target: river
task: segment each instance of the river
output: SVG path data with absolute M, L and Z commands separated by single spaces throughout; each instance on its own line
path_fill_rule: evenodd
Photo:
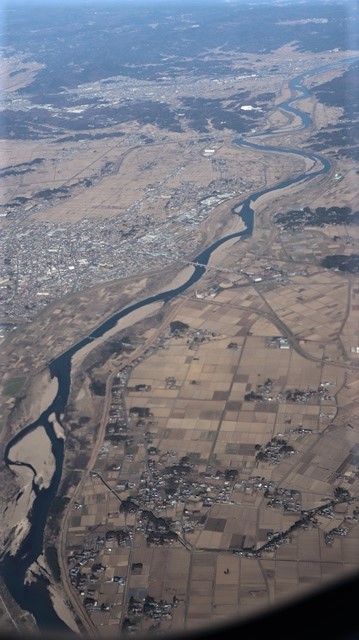
M 58 381 L 58 392 L 52 403 L 37 420 L 23 429 L 7 444 L 4 456 L 6 464 L 11 468 L 13 464 L 8 456 L 9 450 L 27 434 L 42 425 L 51 441 L 52 449 L 56 462 L 56 469 L 49 487 L 40 490 L 34 482 L 33 489 L 36 496 L 30 516 L 31 527 L 28 534 L 15 555 L 6 554 L 1 558 L 0 573 L 9 591 L 21 608 L 32 613 L 40 630 L 46 632 L 52 629 L 58 632 L 69 632 L 68 628 L 55 612 L 49 593 L 46 580 L 42 577 L 30 584 L 24 584 L 25 575 L 30 565 L 39 557 L 43 550 L 43 537 L 48 511 L 57 491 L 61 477 L 64 453 L 64 440 L 57 437 L 49 417 L 53 412 L 61 423 L 60 415 L 64 412 L 70 391 L 71 373 L 71 360 L 73 355 L 93 340 L 102 336 L 116 324 L 118 320 L 135 310 L 159 301 L 167 302 L 180 294 L 200 280 L 206 269 L 210 256 L 218 247 L 234 238 L 247 238 L 253 233 L 254 214 L 251 204 L 265 194 L 277 191 L 297 183 L 304 183 L 330 170 L 330 162 L 320 155 L 292 149 L 269 146 L 252 142 L 241 135 L 234 140 L 236 144 L 264 151 L 295 154 L 313 161 L 311 172 L 305 172 L 289 180 L 285 180 L 270 188 L 263 189 L 251 195 L 244 200 L 235 204 L 231 209 L 232 215 L 240 215 L 246 225 L 244 230 L 219 239 L 199 254 L 193 261 L 198 265 L 189 279 L 179 287 L 148 297 L 119 311 L 103 323 L 87 337 L 80 341 L 59 357 L 53 360 L 49 366 L 52 377 L 56 377 Z M 297 76 L 290 81 L 289 86 L 294 93 L 293 97 L 277 106 L 301 118 L 301 128 L 307 128 L 312 124 L 309 116 L 291 104 L 311 94 L 302 84 L 305 79 L 320 72 L 355 61 L 348 59 L 339 64 L 325 66 Z M 249 138 L 266 137 L 283 132 L 268 130 L 251 134 Z

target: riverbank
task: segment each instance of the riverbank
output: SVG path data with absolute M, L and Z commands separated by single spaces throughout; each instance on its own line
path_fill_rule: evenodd
M 36 562 L 33 562 L 28 569 L 25 580 L 26 584 L 30 585 L 39 579 L 44 578 L 49 581 L 48 589 L 53 606 L 57 614 L 70 630 L 76 634 L 80 633 L 79 629 L 70 609 L 65 603 L 65 599 L 60 587 L 60 589 L 52 583 L 52 576 L 48 566 L 47 565 L 44 557 L 41 553 Z
M 77 351 L 73 356 L 71 361 L 72 365 L 72 371 L 74 371 L 81 365 L 83 361 L 92 351 L 100 346 L 112 337 L 121 331 L 154 314 L 160 310 L 164 303 L 162 301 L 158 301 L 140 308 L 133 311 L 116 322 L 115 326 L 107 331 L 100 337 L 93 340 L 82 348 Z
M 21 543 L 25 538 L 30 528 L 30 524 L 28 515 L 33 505 L 36 496 L 32 488 L 33 473 L 29 467 L 14 466 L 13 470 L 16 477 L 17 491 L 17 498 L 9 502 L 3 515 L 3 522 L 1 535 L 3 550 L 9 553 L 14 556 L 18 550 Z

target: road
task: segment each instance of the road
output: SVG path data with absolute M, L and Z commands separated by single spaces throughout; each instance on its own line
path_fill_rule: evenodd
M 67 597 L 71 604 L 75 612 L 85 629 L 90 638 L 95 638 L 99 637 L 98 631 L 83 607 L 81 597 L 78 592 L 72 585 L 70 581 L 66 559 L 67 558 L 66 547 L 66 540 L 70 518 L 72 513 L 74 503 L 82 491 L 95 464 L 106 433 L 106 427 L 108 420 L 108 416 L 112 398 L 112 386 L 114 378 L 118 370 L 129 365 L 146 351 L 157 339 L 175 316 L 182 301 L 177 300 L 172 306 L 169 313 L 156 330 L 150 341 L 148 341 L 133 351 L 129 357 L 109 375 L 106 386 L 105 398 L 102 417 L 97 439 L 93 446 L 91 455 L 83 475 L 72 496 L 66 508 L 61 525 L 58 547 L 58 558 L 61 571 L 62 584 Z M 185 541 L 180 540 L 182 544 L 186 545 Z
M 87 480 L 90 471 L 93 467 L 96 461 L 98 453 L 104 438 L 110 405 L 112 384 L 115 373 L 113 372 L 108 378 L 106 385 L 105 401 L 103 411 L 98 437 L 94 445 L 87 467 L 68 504 L 61 525 L 58 547 L 58 557 L 61 573 L 63 587 L 75 613 L 79 618 L 90 638 L 95 638 L 99 637 L 97 630 L 90 617 L 86 615 L 81 598 L 70 582 L 66 558 L 67 558 L 66 547 L 66 537 L 74 503 L 78 494 L 81 492 Z

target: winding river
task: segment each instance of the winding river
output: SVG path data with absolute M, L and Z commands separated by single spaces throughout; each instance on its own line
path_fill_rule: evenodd
M 179 295 L 200 280 L 205 271 L 211 255 L 220 246 L 234 238 L 245 238 L 251 236 L 253 229 L 254 215 L 251 204 L 265 194 L 275 192 L 297 183 L 304 183 L 330 171 L 330 164 L 327 159 L 319 155 L 302 151 L 258 144 L 240 136 L 233 141 L 240 146 L 249 147 L 262 152 L 288 153 L 312 160 L 311 169 L 289 180 L 285 180 L 270 188 L 262 189 L 232 207 L 231 214 L 240 215 L 246 225 L 244 230 L 221 238 L 199 254 L 193 261 L 197 265 L 188 280 L 180 286 L 146 298 L 119 311 L 103 323 L 87 337 L 74 345 L 67 351 L 50 363 L 51 376 L 58 379 L 58 392 L 52 403 L 40 416 L 37 420 L 23 429 L 8 443 L 4 453 L 5 462 L 11 470 L 15 464 L 27 464 L 12 461 L 8 454 L 12 447 L 40 425 L 44 427 L 52 445 L 52 449 L 56 462 L 56 469 L 49 487 L 40 489 L 33 480 L 33 489 L 36 497 L 29 517 L 31 526 L 27 535 L 14 556 L 7 553 L 1 558 L 0 573 L 10 593 L 22 608 L 32 613 L 40 630 L 46 633 L 50 628 L 60 632 L 69 632 L 68 628 L 55 612 L 49 593 L 47 580 L 42 577 L 28 584 L 23 584 L 29 566 L 42 554 L 44 530 L 50 505 L 56 494 L 61 477 L 64 453 L 64 440 L 56 435 L 53 425 L 49 418 L 54 413 L 58 421 L 66 406 L 70 390 L 71 372 L 71 360 L 73 355 L 95 339 L 99 338 L 116 325 L 117 321 L 134 311 L 158 301 L 167 302 Z M 293 106 L 293 102 L 309 95 L 308 91 L 303 85 L 304 80 L 322 71 L 353 62 L 355 59 L 348 59 L 334 65 L 327 65 L 302 74 L 292 79 L 289 85 L 293 97 L 277 106 L 283 110 L 299 117 L 301 122 L 300 128 L 306 128 L 312 125 L 310 117 Z M 250 138 L 265 137 L 297 130 L 288 128 L 280 131 L 269 130 L 252 134 Z

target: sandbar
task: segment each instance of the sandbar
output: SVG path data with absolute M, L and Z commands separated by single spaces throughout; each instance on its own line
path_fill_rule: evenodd
M 29 464 L 34 468 L 36 473 L 35 477 L 35 481 L 39 488 L 49 488 L 56 466 L 55 458 L 52 452 L 52 447 L 51 442 L 46 432 L 44 427 L 40 425 L 35 429 L 28 433 L 15 444 L 11 448 L 8 453 L 9 462 L 20 462 Z M 11 465 L 11 468 L 18 473 L 19 466 Z
M 23 418 L 26 419 L 26 424 L 28 425 L 34 422 L 51 404 L 55 398 L 58 391 L 58 379 L 51 377 L 50 369 L 44 369 L 35 375 L 30 384 L 25 397 L 21 404 L 21 410 Z
M 49 421 L 53 426 L 54 431 L 57 438 L 65 439 L 65 434 L 64 430 L 62 426 L 58 421 L 55 413 L 52 413 L 48 418 Z

